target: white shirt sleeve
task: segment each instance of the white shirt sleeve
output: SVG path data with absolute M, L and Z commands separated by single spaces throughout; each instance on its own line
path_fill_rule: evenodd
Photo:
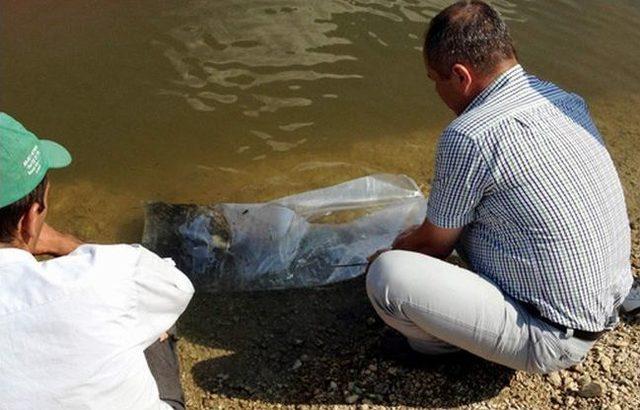
M 149 346 L 173 325 L 186 308 L 194 293 L 194 288 L 190 281 L 180 270 L 176 268 L 174 262 L 169 258 L 164 259 L 139 245 L 140 256 L 133 274 L 133 279 L 137 294 L 136 309 L 137 325 L 135 329 L 137 341 L 145 348 Z

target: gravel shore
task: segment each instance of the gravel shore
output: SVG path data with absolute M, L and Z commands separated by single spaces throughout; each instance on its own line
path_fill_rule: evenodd
M 607 409 L 640 409 L 640 319 L 623 316 L 619 326 L 600 340 L 583 363 L 571 369 L 544 376 L 516 372 L 464 353 L 449 357 L 434 359 L 412 353 L 402 338 L 379 320 L 370 306 L 365 293 L 363 278 L 319 289 L 220 295 L 198 294 L 179 323 L 181 338 L 179 343 L 183 380 L 189 409 L 407 409 L 411 408 L 516 409 L 546 408 Z M 640 278 L 640 233 L 633 222 L 633 264 L 635 277 Z

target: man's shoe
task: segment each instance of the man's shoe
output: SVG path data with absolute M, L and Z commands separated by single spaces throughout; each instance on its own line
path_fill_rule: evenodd
M 629 294 L 623 303 L 622 307 L 625 313 L 633 315 L 637 315 L 640 314 L 640 286 L 636 284 L 631 290 Z

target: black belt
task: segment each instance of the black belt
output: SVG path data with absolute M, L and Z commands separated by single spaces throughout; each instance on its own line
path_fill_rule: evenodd
M 587 341 L 595 341 L 597 340 L 608 331 L 605 330 L 597 332 L 591 332 L 578 329 L 573 329 L 567 327 L 567 326 L 556 323 L 542 316 L 538 309 L 534 305 L 526 303 L 522 303 L 530 313 L 535 316 L 540 320 L 548 324 L 565 333 L 572 329 L 573 337 Z
M 596 332 L 591 332 L 578 329 L 572 329 L 560 324 L 558 324 L 542 316 L 537 316 L 540 320 L 566 333 L 570 330 L 574 331 L 572 336 L 582 340 L 589 341 L 595 341 L 599 339 L 607 330 Z

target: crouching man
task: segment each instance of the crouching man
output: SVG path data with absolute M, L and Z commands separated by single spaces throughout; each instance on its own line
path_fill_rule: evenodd
M 173 338 L 157 341 L 174 323 L 187 306 L 194 291 L 190 282 L 173 264 L 138 246 L 122 245 L 90 245 L 56 231 L 46 224 L 48 187 L 47 169 L 67 166 L 72 159 L 66 149 L 52 141 L 40 140 L 10 116 L 0 112 L 0 329 L 0 409 L 184 409 L 184 405 Z M 44 262 L 38 262 L 33 256 L 46 254 L 57 257 Z
M 632 284 L 630 264 L 630 232 L 624 197 L 619 178 L 603 141 L 588 112 L 585 102 L 579 97 L 526 73 L 519 63 L 507 27 L 496 11 L 482 1 L 463 1 L 446 8 L 431 21 L 423 49 L 428 74 L 441 98 L 458 117 L 442 133 L 437 150 L 435 174 L 429 199 L 427 217 L 423 225 L 401 235 L 394 244 L 394 250 L 381 254 L 370 266 L 367 281 L 368 294 L 378 314 L 389 325 L 405 335 L 413 349 L 428 354 L 440 354 L 461 349 L 511 368 L 538 373 L 553 372 L 579 363 L 601 335 L 617 323 L 617 309 Z M 443 261 L 456 248 L 469 263 L 469 271 Z

